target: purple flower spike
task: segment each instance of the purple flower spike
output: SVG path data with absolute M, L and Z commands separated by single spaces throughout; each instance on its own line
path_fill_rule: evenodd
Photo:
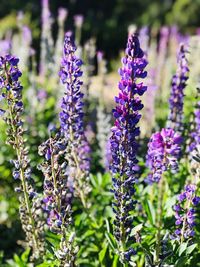
M 29 246 L 32 250 L 32 259 L 37 259 L 44 254 L 44 223 L 41 217 L 41 212 L 42 208 L 40 199 L 34 191 L 34 183 L 31 172 L 29 154 L 28 156 L 28 151 L 24 137 L 24 131 L 22 118 L 23 110 L 22 94 L 23 88 L 19 79 L 22 74 L 18 67 L 19 59 L 11 55 L 0 57 L 0 97 L 1 103 L 4 109 L 0 108 L 0 113 L 7 125 L 7 144 L 13 147 L 16 155 L 16 159 L 10 161 L 14 165 L 13 178 L 18 181 L 19 185 L 15 190 L 19 195 L 19 210 L 22 227 L 26 235 L 27 246 Z
M 79 79 L 82 75 L 81 67 L 83 63 L 75 54 L 76 48 L 71 32 L 67 32 L 65 36 L 64 47 L 64 54 L 63 59 L 61 65 L 61 69 L 59 73 L 62 83 L 65 84 L 65 94 L 62 100 L 60 116 L 60 120 L 61 130 L 66 139 L 68 143 L 67 149 L 68 161 L 68 174 L 71 181 L 73 181 L 75 190 L 75 194 L 81 198 L 83 205 L 86 205 L 85 200 L 85 196 L 89 193 L 90 189 L 88 181 L 90 165 L 89 151 L 90 151 L 85 135 L 84 130 L 84 123 L 83 119 L 84 115 L 83 108 L 83 94 L 81 91 L 82 81 Z
M 81 28 L 83 24 L 84 20 L 84 16 L 80 14 L 79 15 L 75 15 L 74 18 L 74 22 L 76 27 Z
M 182 140 L 181 136 L 176 133 L 175 133 L 173 129 L 162 129 L 161 132 L 156 132 L 158 133 L 153 134 L 148 145 L 147 161 L 147 165 L 150 169 L 151 171 L 146 180 L 148 183 L 159 182 L 162 176 L 163 172 L 164 172 L 170 167 L 174 171 L 178 169 L 178 165 L 177 160 L 180 154 L 180 145 L 182 141 Z
M 140 133 L 139 127 L 137 125 L 141 117 L 140 110 L 144 107 L 139 97 L 146 91 L 147 87 L 143 85 L 142 79 L 146 77 L 147 73 L 144 69 L 146 67 L 147 63 L 142 50 L 137 36 L 133 35 L 128 38 L 128 40 L 125 57 L 122 60 L 122 67 L 119 71 L 121 78 L 118 86 L 119 88 L 119 95 L 115 99 L 116 107 L 113 111 L 113 115 L 115 119 L 115 124 L 112 130 L 112 134 L 110 138 L 110 144 L 112 159 L 110 169 L 113 175 L 113 191 L 115 200 L 113 204 L 113 210 L 116 215 L 114 222 L 115 227 L 114 231 L 115 237 L 119 245 L 119 250 L 121 262 L 127 261 L 135 252 L 127 243 L 130 238 L 130 229 L 132 226 L 133 219 L 129 212 L 132 211 L 136 202 L 132 198 L 135 192 L 134 185 L 136 181 L 136 176 L 138 168 L 136 168 L 138 161 L 136 157 L 137 154 L 138 144 L 136 139 Z M 122 248 L 122 243 L 126 248 L 127 249 Z
M 169 100 L 170 113 L 168 117 L 168 126 L 176 131 L 181 133 L 183 129 L 183 114 L 184 94 L 184 89 L 185 89 L 188 78 L 189 71 L 188 64 L 186 57 L 186 52 L 187 52 L 185 47 L 182 43 L 180 46 L 180 50 L 178 56 L 178 68 L 176 74 L 173 76 L 172 81 L 171 94 Z
M 196 206 L 199 205 L 200 199 L 200 197 L 196 195 L 197 186 L 194 184 L 189 184 L 185 186 L 185 190 L 178 197 L 178 204 L 174 205 L 175 217 L 176 218 L 175 225 L 179 227 L 177 228 L 172 236 L 172 239 L 176 239 L 180 241 L 181 243 L 185 240 L 189 239 L 195 235 L 194 229 L 196 216 Z

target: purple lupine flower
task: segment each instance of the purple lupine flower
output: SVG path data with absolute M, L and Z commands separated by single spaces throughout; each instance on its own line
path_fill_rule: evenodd
M 169 36 L 169 29 L 167 26 L 163 26 L 162 28 L 161 26 L 160 32 L 158 48 L 158 55 L 157 62 L 156 67 L 157 65 L 156 72 L 156 84 L 158 87 L 158 88 L 162 90 L 162 73 L 166 58 L 168 44 Z
M 4 39 L 6 40 L 0 40 L 0 56 L 4 56 L 8 54 L 10 52 L 11 48 L 11 42 L 12 41 L 8 40 Z
M 159 182 L 162 176 L 163 172 L 165 172 L 169 167 L 173 170 L 177 170 L 178 168 L 178 164 L 177 160 L 180 155 L 180 145 L 182 141 L 182 139 L 179 134 L 175 133 L 173 129 L 162 129 L 161 132 L 154 133 L 152 136 L 148 145 L 147 161 L 147 165 L 151 171 L 146 180 L 147 183 Z
M 178 68 L 176 74 L 173 76 L 172 81 L 171 94 L 169 100 L 170 113 L 168 117 L 168 126 L 176 131 L 181 133 L 183 129 L 183 114 L 184 94 L 184 90 L 186 86 L 186 81 L 188 80 L 188 76 L 189 72 L 188 63 L 186 57 L 186 52 L 187 52 L 185 47 L 182 43 L 180 46 L 180 50 L 178 56 Z
M 43 101 L 47 99 L 47 92 L 43 89 L 39 89 L 37 93 L 37 99 L 42 102 Z
M 19 80 L 22 74 L 18 68 L 19 59 L 11 55 L 7 55 L 4 57 L 0 57 L 0 92 L 2 100 L 1 103 L 4 109 L 0 109 L 3 111 L 3 117 L 8 127 L 7 132 L 7 143 L 11 145 L 15 151 L 17 156 L 17 160 L 13 160 L 10 162 L 14 165 L 13 178 L 19 181 L 20 185 L 16 190 L 19 194 L 20 205 L 19 210 L 22 227 L 26 235 L 26 240 L 33 251 L 32 258 L 37 258 L 44 253 L 44 241 L 43 237 L 44 231 L 44 224 L 41 218 L 41 202 L 34 190 L 33 186 L 34 182 L 31 176 L 30 161 L 28 155 L 28 151 L 25 144 L 24 135 L 23 123 L 21 118 L 23 111 L 22 92 L 23 88 Z
M 172 239 L 176 239 L 180 241 L 181 243 L 185 240 L 187 240 L 191 238 L 195 235 L 194 228 L 196 224 L 195 220 L 196 218 L 196 206 L 198 206 L 200 202 L 200 197 L 196 195 L 197 186 L 194 184 L 189 184 L 185 186 L 184 192 L 183 192 L 178 196 L 177 201 L 178 199 L 178 204 L 174 205 L 175 217 L 176 221 L 175 222 L 175 226 L 176 224 L 177 228 L 174 233 L 171 237 Z
M 62 56 L 63 45 L 64 39 L 64 29 L 65 21 L 68 15 L 68 10 L 62 7 L 58 9 L 58 15 L 57 19 L 58 25 L 58 32 L 57 39 L 55 45 L 54 55 L 55 61 L 55 66 L 54 66 L 57 71 L 59 71 L 60 67 L 60 60 Z
M 51 73 L 54 67 L 54 61 L 53 48 L 54 44 L 52 36 L 52 22 L 51 13 L 49 9 L 49 0 L 41 0 L 42 10 L 41 25 L 42 23 L 41 40 L 41 45 L 40 64 L 40 74 L 41 76 L 45 76 L 47 74 Z
M 108 158 L 107 159 L 108 153 L 108 143 L 111 143 L 109 142 L 108 141 L 110 136 L 111 120 L 111 116 L 110 116 L 106 114 L 104 104 L 100 102 L 97 108 L 97 133 L 96 137 L 98 142 L 99 150 L 100 161 L 102 165 L 102 167 L 106 169 L 107 170 L 109 170 Z
M 74 182 L 75 193 L 81 198 L 83 204 L 86 205 L 85 200 L 85 196 L 90 192 L 90 187 L 88 183 L 89 175 L 90 163 L 90 159 L 88 153 L 88 144 L 85 136 L 84 129 L 84 124 L 83 119 L 84 115 L 83 108 L 83 94 L 81 91 L 82 81 L 79 79 L 82 75 L 81 67 L 82 61 L 75 56 L 76 47 L 73 40 L 71 32 L 68 32 L 65 37 L 64 48 L 64 54 L 63 59 L 61 65 L 61 69 L 59 73 L 62 83 L 65 84 L 65 94 L 62 100 L 60 116 L 60 120 L 61 130 L 65 137 L 68 142 L 67 150 L 69 150 L 67 154 L 68 160 L 68 169 L 69 175 Z
M 39 167 L 42 171 L 44 175 L 44 196 L 43 201 L 44 211 L 47 215 L 47 224 L 50 230 L 55 233 L 61 235 L 60 248 L 56 253 L 59 259 L 62 266 L 74 266 L 75 255 L 76 253 L 73 246 L 69 243 L 68 236 L 69 233 L 72 232 L 72 226 L 73 222 L 71 214 L 72 212 L 71 205 L 73 194 L 73 187 L 70 183 L 70 179 L 66 171 L 67 164 L 65 158 L 64 160 L 64 155 L 66 147 L 66 140 L 62 136 L 60 131 L 54 134 L 55 129 L 49 126 L 50 130 L 50 138 L 39 147 L 39 154 L 45 157 L 45 160 Z
M 139 34 L 139 38 L 141 46 L 142 47 L 144 52 L 147 53 L 149 44 L 149 28 L 146 26 L 144 26 L 140 29 Z
M 32 39 L 32 34 L 30 28 L 27 26 L 25 25 L 22 27 L 23 41 L 29 44 L 31 43 Z
M 80 14 L 76 15 L 74 17 L 74 22 L 76 27 L 81 28 L 83 24 L 84 20 L 84 16 Z
M 138 146 L 136 139 L 140 133 L 140 129 L 137 125 L 141 117 L 139 112 L 143 107 L 139 96 L 143 95 L 147 88 L 140 79 L 146 78 L 147 72 L 143 70 L 147 64 L 137 36 L 133 35 L 128 38 L 128 40 L 125 57 L 122 58 L 122 67 L 119 71 L 121 78 L 119 85 L 119 93 L 118 97 L 115 97 L 116 107 L 113 111 L 115 122 L 110 139 L 111 152 L 112 156 L 112 161 L 110 167 L 113 177 L 113 191 L 115 200 L 113 204 L 113 210 L 116 215 L 114 222 L 115 227 L 114 232 L 115 237 L 118 242 L 121 261 L 124 262 L 129 259 L 135 253 L 128 244 L 130 237 L 130 230 L 132 226 L 133 219 L 129 212 L 134 209 L 135 201 L 133 197 L 135 191 L 134 186 L 136 179 L 136 174 L 138 167 L 137 165 L 138 161 L 136 157 Z
M 190 132 L 190 137 L 191 141 L 187 149 L 190 152 L 194 151 L 195 148 L 199 145 L 200 145 L 200 100 L 197 104 L 196 109 L 194 112 L 194 119 L 193 126 L 194 126 L 191 133 Z
M 58 20 L 59 24 L 62 24 L 65 20 L 68 15 L 68 10 L 66 8 L 62 8 L 62 7 L 58 9 Z

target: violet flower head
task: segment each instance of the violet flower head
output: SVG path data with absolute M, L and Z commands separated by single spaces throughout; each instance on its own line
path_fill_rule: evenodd
M 61 65 L 61 69 L 59 73 L 62 83 L 65 84 L 65 94 L 62 100 L 60 116 L 60 120 L 61 130 L 65 137 L 68 142 L 68 155 L 69 175 L 74 182 L 75 192 L 77 195 L 81 196 L 83 204 L 85 205 L 83 198 L 84 194 L 88 195 L 87 194 L 90 190 L 88 183 L 89 172 L 90 166 L 89 149 L 87 140 L 85 136 L 84 129 L 84 124 L 83 119 L 84 115 L 83 108 L 83 94 L 81 91 L 81 87 L 83 83 L 80 79 L 82 75 L 81 67 L 83 63 L 75 54 L 76 48 L 72 37 L 72 33 L 68 32 L 65 36 L 64 47 L 64 54 L 63 59 Z
M 54 52 L 53 54 L 54 47 L 54 43 L 52 35 L 52 25 L 53 21 L 49 7 L 49 0 L 41 0 L 42 11 L 41 22 L 42 27 L 41 32 L 41 42 L 40 47 L 41 45 L 40 62 L 40 75 L 43 77 L 50 74 L 54 71 L 55 65 Z
M 135 202 L 132 198 L 135 192 L 134 185 L 136 181 L 136 174 L 138 167 L 137 165 L 138 161 L 136 157 L 138 146 L 136 139 L 140 133 L 140 129 L 137 125 L 141 117 L 140 111 L 143 107 L 139 96 L 143 95 L 147 88 L 140 79 L 146 78 L 147 72 L 143 70 L 146 67 L 147 63 L 142 50 L 137 36 L 132 34 L 128 39 L 126 54 L 122 61 L 123 66 L 119 71 L 121 78 L 119 85 L 119 93 L 118 97 L 115 97 L 116 107 L 113 111 L 113 113 L 115 120 L 115 124 L 112 130 L 112 134 L 110 138 L 110 142 L 112 158 L 110 169 L 113 175 L 113 191 L 115 199 L 113 206 L 113 210 L 116 215 L 114 220 L 115 228 L 114 233 L 119 245 L 119 250 L 121 261 L 123 262 L 130 259 L 134 252 L 133 248 L 129 244 L 130 239 L 129 235 L 133 220 L 129 213 L 134 209 Z
M 147 165 L 150 169 L 150 173 L 147 178 L 145 182 L 150 183 L 159 182 L 161 178 L 163 173 L 170 167 L 175 172 L 178 168 L 178 164 L 177 160 L 180 155 L 180 145 L 182 141 L 182 139 L 179 134 L 175 133 L 173 129 L 162 129 L 161 132 L 154 133 L 152 136 L 148 145 L 147 161 Z
M 184 90 L 186 86 L 186 81 L 188 80 L 188 76 L 189 72 L 188 63 L 186 57 L 186 52 L 187 52 L 185 47 L 182 43 L 180 46 L 180 50 L 178 56 L 178 68 L 176 74 L 173 76 L 172 81 L 171 94 L 169 99 L 169 103 L 170 111 L 168 118 L 168 126 L 181 133 L 183 129 L 183 115 L 184 95 Z
M 49 226 L 51 231 L 57 233 L 62 233 L 62 228 L 68 228 L 72 221 L 71 218 L 71 204 L 73 189 L 68 185 L 68 181 L 66 171 L 66 162 L 62 162 L 62 157 L 66 148 L 66 141 L 62 138 L 61 133 L 57 132 L 54 137 L 51 137 L 39 147 L 39 154 L 45 156 L 45 161 L 39 167 L 44 174 L 44 200 L 43 198 L 45 212 L 48 214 L 47 219 L 47 223 Z M 50 131 L 53 132 L 54 128 Z
M 78 59 L 75 54 L 76 48 L 72 37 L 72 33 L 68 32 L 65 37 L 64 48 L 64 56 L 61 65 L 61 69 L 59 73 L 62 83 L 65 84 L 66 91 L 64 97 L 63 97 L 61 106 L 62 110 L 60 114 L 60 119 L 61 129 L 64 133 L 67 139 L 71 138 L 70 137 L 70 126 L 74 134 L 75 139 L 79 138 L 84 134 L 83 119 L 84 114 L 83 111 L 83 94 L 80 89 L 83 83 L 80 79 L 82 75 L 81 67 L 83 63 L 82 64 L 82 60 Z
M 66 19 L 68 15 L 68 10 L 65 8 L 60 7 L 58 10 L 58 18 L 59 24 L 63 23 Z
M 76 27 L 81 28 L 83 24 L 84 20 L 84 16 L 80 14 L 76 15 L 74 17 L 74 22 Z
M 4 56 L 8 54 L 10 52 L 11 48 L 11 42 L 12 41 L 8 40 L 4 39 L 6 40 L 0 40 L 0 56 Z
M 197 186 L 194 184 L 189 184 L 185 186 L 184 192 L 181 193 L 178 197 L 178 202 L 173 208 L 175 212 L 175 219 L 176 219 L 175 223 L 177 227 L 177 228 L 171 238 L 176 239 L 182 242 L 191 238 L 195 235 L 194 227 L 196 224 L 195 220 L 196 218 L 196 206 L 198 206 L 200 202 L 200 197 L 196 195 Z
M 19 210 L 22 227 L 26 235 L 26 240 L 28 244 L 32 249 L 32 258 L 39 258 L 44 252 L 44 242 L 43 237 L 44 231 L 43 227 L 44 225 L 41 214 L 41 201 L 34 189 L 34 182 L 31 175 L 30 161 L 28 155 L 28 151 L 25 144 L 24 135 L 23 122 L 21 117 L 23 112 L 22 92 L 23 88 L 19 80 L 22 74 L 18 68 L 19 59 L 11 55 L 7 55 L 4 57 L 0 57 L 0 95 L 2 108 L 0 110 L 2 116 L 7 125 L 7 143 L 12 146 L 16 154 L 16 159 L 10 161 L 14 165 L 13 178 L 19 182 L 19 186 L 15 190 L 19 195 L 19 201 L 20 203 Z

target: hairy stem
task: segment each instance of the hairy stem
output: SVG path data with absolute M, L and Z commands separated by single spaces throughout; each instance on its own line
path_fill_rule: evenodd
M 157 229 L 156 242 L 156 262 L 158 265 L 159 261 L 159 256 L 161 252 L 161 233 L 163 222 L 162 223 L 163 206 L 163 201 L 164 191 L 165 187 L 164 176 L 162 176 L 159 182 L 158 187 L 158 209 L 157 226 L 158 231 Z
M 25 177 L 24 172 L 25 171 L 23 167 L 21 167 L 23 164 L 23 160 L 21 157 L 21 149 L 19 143 L 18 136 L 16 130 L 16 129 L 14 126 L 14 120 L 13 116 L 12 107 L 8 105 L 10 113 L 11 123 L 13 134 L 15 140 L 17 157 L 19 162 L 20 168 L 20 174 L 23 190 L 24 198 L 26 207 L 31 224 L 33 232 L 33 239 L 35 246 L 35 247 L 39 252 L 39 246 L 37 240 L 36 229 L 34 219 L 31 210 L 31 204 L 29 199 L 27 186 Z

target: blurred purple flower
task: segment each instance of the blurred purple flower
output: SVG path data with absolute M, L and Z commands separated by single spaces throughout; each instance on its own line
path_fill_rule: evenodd
M 176 74 L 173 76 L 172 81 L 171 94 L 169 100 L 170 112 L 168 118 L 168 126 L 181 133 L 183 129 L 183 115 L 184 95 L 184 90 L 186 86 L 186 82 L 188 79 L 188 75 L 189 71 L 188 64 L 186 57 L 186 50 L 185 46 L 181 43 L 178 58 L 178 68 Z
M 154 133 L 152 136 L 148 145 L 147 161 L 147 165 L 150 169 L 150 173 L 146 179 L 147 184 L 148 183 L 159 182 L 162 176 L 163 172 L 164 172 L 170 167 L 173 171 L 178 169 L 178 164 L 177 160 L 180 155 L 180 145 L 182 141 L 182 140 L 181 136 L 176 133 L 175 133 L 173 129 L 162 129 L 161 132 Z
M 76 15 L 74 17 L 74 22 L 76 27 L 81 28 L 83 24 L 84 20 L 84 16 L 80 14 Z

